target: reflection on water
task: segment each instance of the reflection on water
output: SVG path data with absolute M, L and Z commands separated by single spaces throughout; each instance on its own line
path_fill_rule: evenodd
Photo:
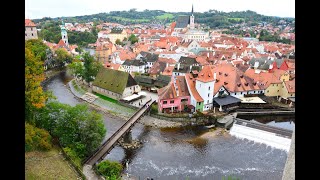
M 158 129 L 147 127 L 137 123 L 132 130 L 132 138 L 140 140 L 143 144 L 141 148 L 134 150 L 125 150 L 117 145 L 106 158 L 110 160 L 115 160 L 124 164 L 129 160 L 129 167 L 124 172 L 141 179 L 148 177 L 165 180 L 172 179 L 185 179 L 189 176 L 189 179 L 221 179 L 226 176 L 232 175 L 241 179 L 264 180 L 274 180 L 281 179 L 287 155 L 285 151 L 272 148 L 263 144 L 256 143 L 247 140 L 243 140 L 230 136 L 218 136 L 214 138 L 201 138 L 200 136 L 209 131 L 205 128 L 200 126 L 196 127 L 172 128 L 164 128 Z M 65 77 L 62 73 L 61 76 L 54 78 L 47 84 L 46 89 L 51 90 L 60 102 L 72 105 L 82 103 L 75 99 L 68 89 L 64 86 L 69 79 Z M 106 139 L 112 135 L 125 121 L 115 116 L 103 114 L 105 125 L 107 129 Z

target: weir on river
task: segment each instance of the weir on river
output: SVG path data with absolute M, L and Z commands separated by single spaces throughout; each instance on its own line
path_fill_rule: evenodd
M 140 179 L 144 179 L 147 177 L 163 180 L 172 179 L 220 179 L 230 175 L 241 179 L 258 180 L 256 179 L 273 180 L 281 179 L 287 156 L 287 152 L 283 150 L 245 139 L 242 139 L 231 136 L 227 133 L 225 135 L 206 138 L 200 137 L 204 133 L 209 132 L 209 130 L 200 126 L 196 127 L 170 128 L 156 128 L 148 127 L 138 123 L 132 128 L 132 139 L 138 139 L 143 143 L 141 148 L 134 150 L 126 150 L 119 146 L 116 146 L 105 159 L 126 163 L 127 161 L 130 168 L 127 169 L 123 172 Z M 73 106 L 82 102 L 74 98 L 72 93 L 67 89 L 66 85 L 70 79 L 64 74 L 53 79 L 46 85 L 46 89 L 51 90 L 60 102 L 69 104 Z M 124 119 L 103 113 L 104 123 L 107 129 L 106 139 L 112 135 L 115 131 L 125 123 Z

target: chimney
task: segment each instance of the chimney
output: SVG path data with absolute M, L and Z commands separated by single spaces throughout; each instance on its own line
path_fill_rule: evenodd
M 190 73 L 191 71 L 192 65 L 190 65 Z
M 208 51 L 207 56 L 209 59 L 209 53 Z
M 168 63 L 166 63 L 166 67 L 168 67 Z
M 214 80 L 216 80 L 216 72 L 214 72 Z
M 179 71 L 180 67 L 180 63 L 179 62 L 177 68 Z

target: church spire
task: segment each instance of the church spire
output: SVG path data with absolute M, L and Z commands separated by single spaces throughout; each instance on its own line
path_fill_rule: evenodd
M 191 15 L 193 15 L 193 5 L 192 3 L 192 8 Z

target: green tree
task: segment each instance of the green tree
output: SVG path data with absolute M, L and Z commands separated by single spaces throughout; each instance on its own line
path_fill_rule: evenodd
M 83 79 L 88 83 L 92 82 L 96 76 L 100 68 L 102 68 L 102 64 L 99 62 L 94 60 L 94 57 L 92 56 L 87 52 L 83 55 L 84 60 L 84 64 Z
M 37 57 L 39 56 L 41 60 L 42 61 L 44 62 L 47 58 L 46 54 L 46 50 L 50 48 L 49 47 L 43 43 L 40 39 L 29 39 L 31 40 L 27 40 L 25 44 L 26 48 L 27 48 L 32 51 L 35 56 Z
M 92 152 L 99 146 L 105 135 L 106 131 L 102 120 L 102 116 L 95 112 L 89 110 L 87 105 L 83 104 L 77 105 L 73 107 L 69 105 L 60 103 L 58 102 L 52 101 L 47 103 L 45 107 L 40 109 L 37 113 L 35 122 L 38 127 L 43 128 L 49 131 L 52 136 L 59 138 L 59 141 L 63 147 L 68 147 L 72 149 L 76 153 L 79 158 L 84 158 Z
M 133 34 L 132 33 L 128 39 L 130 42 L 131 40 L 131 44 L 133 44 L 137 42 L 138 42 L 138 38 Z
M 55 53 L 56 55 L 55 60 L 56 64 L 60 67 L 62 67 L 66 64 L 64 63 L 71 63 L 72 61 L 72 56 L 68 54 L 69 53 L 65 50 L 61 48 L 60 48 L 56 50 Z
M 100 173 L 105 177 L 109 179 L 118 179 L 123 168 L 121 164 L 117 162 L 113 161 L 105 160 L 103 161 L 97 165 L 97 169 L 99 173 Z
M 122 43 L 120 39 L 116 39 L 115 44 L 120 45 L 122 45 Z
M 75 61 L 73 62 L 67 66 L 68 71 L 74 76 L 77 77 L 83 77 L 84 70 L 84 66 L 81 63 L 83 62 L 77 62 Z

